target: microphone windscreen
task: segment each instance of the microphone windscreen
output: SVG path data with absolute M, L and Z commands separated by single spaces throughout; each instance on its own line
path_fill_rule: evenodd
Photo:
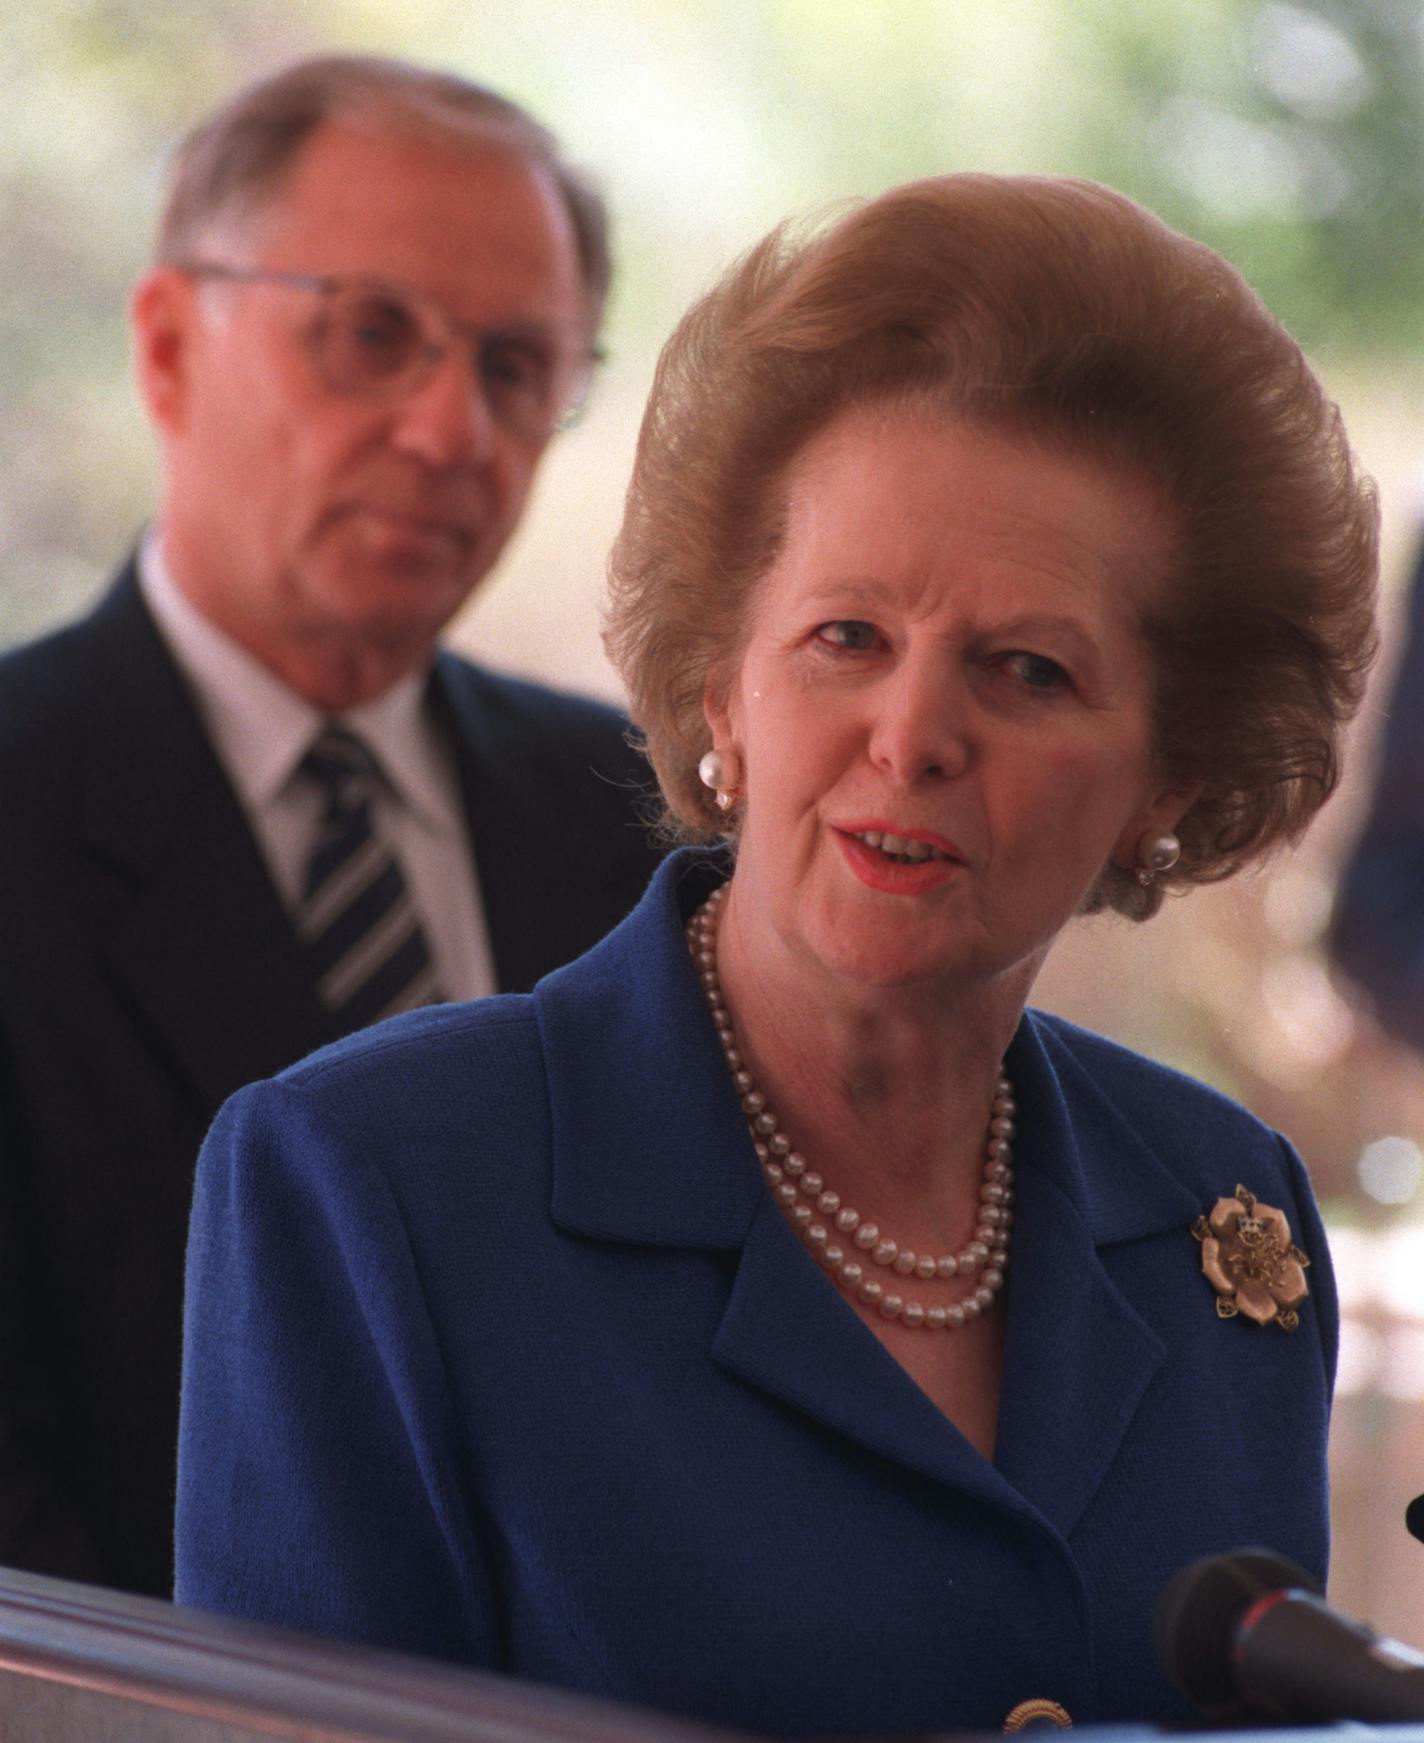
M 1314 1578 L 1294 1563 L 1267 1550 L 1249 1549 L 1198 1560 L 1176 1574 L 1159 1597 L 1154 1618 L 1154 1644 L 1159 1663 L 1176 1688 L 1203 1713 L 1213 1717 L 1234 1718 L 1251 1716 L 1241 1699 L 1235 1679 L 1232 1655 L 1236 1628 L 1253 1604 L 1268 1593 L 1296 1587 L 1318 1595 L 1320 1588 Z
M 1407 1529 L 1417 1539 L 1424 1543 L 1424 1494 L 1416 1497 L 1408 1504 L 1405 1517 Z

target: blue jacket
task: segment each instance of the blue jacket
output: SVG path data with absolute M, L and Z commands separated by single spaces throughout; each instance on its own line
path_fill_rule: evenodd
M 1008 1058 L 1020 1105 L 1017 1210 L 998 1448 L 990 1466 L 931 1404 L 842 1299 L 766 1194 L 682 938 L 681 921 L 720 874 L 716 861 L 684 853 L 666 863 L 635 913 L 589 954 L 524 996 L 413 1014 L 331 1048 L 229 1103 L 203 1152 L 190 1249 L 177 1539 L 180 1601 L 476 1665 L 758 1731 L 817 1735 L 997 1726 L 1020 1699 L 1046 1695 L 1081 1720 L 1186 1716 L 1154 1664 L 1149 1639 L 1156 1593 L 1179 1565 L 1204 1554 L 1263 1543 L 1323 1574 L 1327 1547 L 1325 1428 L 1338 1327 L 1325 1245 L 1301 1164 L 1284 1140 L 1215 1093 L 1054 1018 L 1026 1014 Z M 1218 1318 L 1190 1224 L 1240 1181 L 1283 1211 L 1314 1264 L 1298 1331 Z

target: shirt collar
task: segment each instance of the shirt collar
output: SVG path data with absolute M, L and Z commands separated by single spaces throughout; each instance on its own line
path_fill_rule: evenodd
M 427 673 L 416 673 L 402 679 L 380 696 L 339 716 L 341 724 L 363 739 L 377 759 L 388 782 L 424 826 L 442 833 L 458 832 L 461 820 L 451 813 L 441 769 L 442 747 L 426 706 Z
M 218 629 L 178 588 L 167 565 L 160 536 L 151 532 L 141 547 L 138 566 L 140 588 L 150 612 L 195 695 L 196 702 L 214 746 L 245 802 L 257 808 L 266 805 L 284 785 L 322 724 L 322 714 L 267 669 L 256 657 Z
M 150 531 L 139 552 L 138 573 L 144 600 L 190 687 L 215 748 L 247 805 L 259 809 L 271 803 L 286 785 L 319 731 L 332 720 L 272 673 L 259 659 L 216 627 L 178 588 L 166 563 L 161 536 Z M 334 718 L 368 744 L 394 794 L 428 827 L 443 834 L 459 827 L 443 794 L 440 742 L 423 704 L 428 674 L 420 672 L 404 677 L 382 695 Z

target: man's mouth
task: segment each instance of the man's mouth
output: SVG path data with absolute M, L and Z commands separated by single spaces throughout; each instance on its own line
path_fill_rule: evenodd
M 377 522 L 397 531 L 411 536 L 436 537 L 458 540 L 467 536 L 467 527 L 453 518 L 424 514 L 420 512 L 367 503 L 356 510 Z

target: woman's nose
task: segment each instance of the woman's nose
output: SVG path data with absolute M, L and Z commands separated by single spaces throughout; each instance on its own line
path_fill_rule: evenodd
M 872 762 L 901 786 L 908 787 L 925 777 L 951 778 L 965 771 L 972 753 L 971 699 L 963 679 L 940 662 L 904 662 L 882 687 L 878 685 L 871 701 L 870 752 Z

